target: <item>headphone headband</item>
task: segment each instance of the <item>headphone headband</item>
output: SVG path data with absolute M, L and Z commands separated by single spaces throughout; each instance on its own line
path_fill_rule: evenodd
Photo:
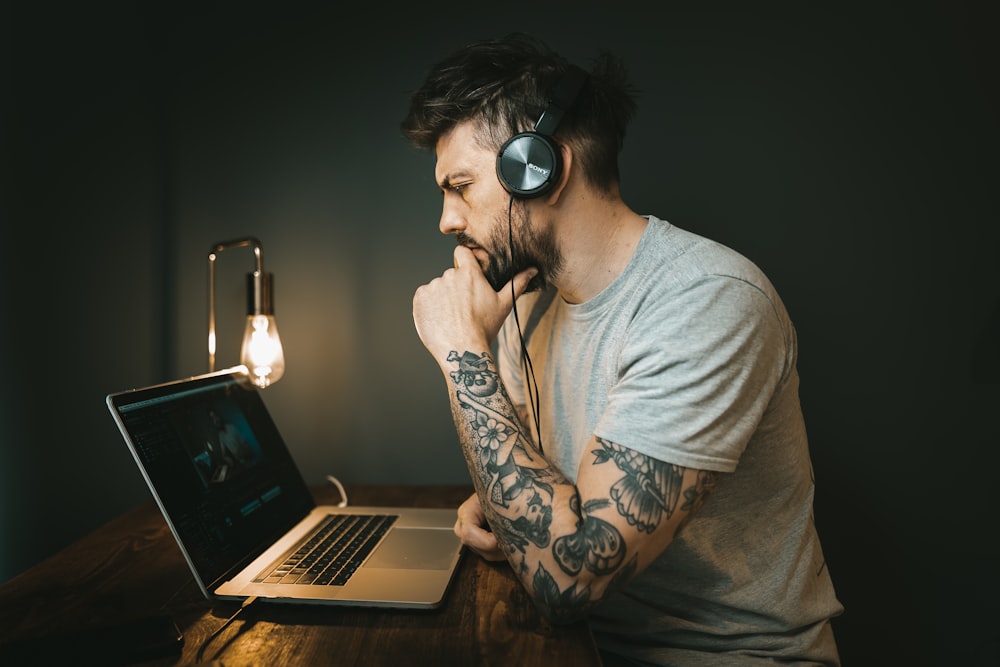
M 553 136 L 565 112 L 573 105 L 588 77 L 585 71 L 574 65 L 570 65 L 569 69 L 557 83 L 551 93 L 548 106 L 539 117 L 535 125 L 535 132 L 547 136 Z

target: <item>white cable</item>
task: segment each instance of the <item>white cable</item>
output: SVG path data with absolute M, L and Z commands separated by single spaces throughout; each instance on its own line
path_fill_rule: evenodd
M 338 507 L 348 507 L 348 499 L 347 494 L 342 484 L 335 476 L 328 474 L 325 478 L 335 486 L 338 490 L 342 499 L 340 503 L 338 503 Z

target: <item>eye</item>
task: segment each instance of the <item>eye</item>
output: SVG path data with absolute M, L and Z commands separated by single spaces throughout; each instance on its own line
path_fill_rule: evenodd
M 467 201 L 467 188 L 471 185 L 471 181 L 448 184 L 442 189 L 442 196 L 447 199 L 453 199 L 456 195 L 463 203 Z
M 447 178 L 442 181 L 440 185 L 441 189 L 443 195 L 456 194 L 465 199 L 467 188 L 473 184 L 474 180 L 472 178 L 464 177 L 464 180 L 457 180 L 453 181 Z

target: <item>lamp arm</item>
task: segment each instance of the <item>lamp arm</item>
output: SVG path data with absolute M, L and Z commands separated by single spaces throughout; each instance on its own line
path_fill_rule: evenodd
M 254 275 L 259 277 L 264 275 L 263 270 L 263 250 L 261 242 L 256 237 L 247 237 L 247 238 L 216 243 L 212 247 L 208 255 L 209 277 L 209 316 L 208 351 L 209 371 L 214 373 L 215 367 L 216 346 L 215 319 L 215 262 L 219 254 L 226 250 L 241 247 L 252 247 L 255 258 L 256 269 Z

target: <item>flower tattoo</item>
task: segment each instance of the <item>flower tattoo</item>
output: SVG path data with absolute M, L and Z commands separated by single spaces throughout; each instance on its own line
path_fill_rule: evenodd
M 502 443 L 506 441 L 510 435 L 506 425 L 480 412 L 476 415 L 477 431 L 479 437 L 480 455 L 481 461 L 484 465 L 495 458 L 496 452 Z

